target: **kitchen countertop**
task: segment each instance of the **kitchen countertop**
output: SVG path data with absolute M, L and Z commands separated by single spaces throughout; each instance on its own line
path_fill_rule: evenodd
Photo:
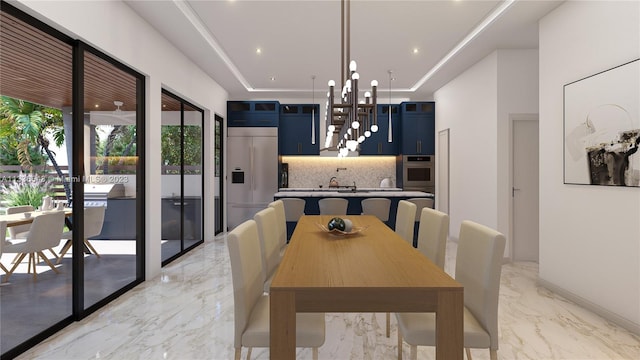
M 297 192 L 302 191 L 306 192 L 325 191 L 323 192 L 332 191 L 336 191 L 335 188 L 324 187 L 322 188 L 317 187 L 313 188 L 279 188 L 278 191 L 283 192 L 287 192 L 292 191 Z M 385 188 L 364 188 L 357 187 L 357 190 L 374 191 L 403 191 L 402 188 L 395 188 L 391 187 Z M 348 189 L 349 187 L 341 186 L 340 190 Z
M 356 192 L 352 192 L 346 189 L 342 191 L 323 189 L 306 189 L 298 188 L 296 189 L 279 189 L 282 190 L 274 194 L 274 198 L 285 197 L 434 197 L 434 194 L 417 191 L 403 191 L 402 189 L 392 188 L 386 188 L 382 192 L 378 187 L 374 190 L 370 190 L 367 188 L 358 189 Z

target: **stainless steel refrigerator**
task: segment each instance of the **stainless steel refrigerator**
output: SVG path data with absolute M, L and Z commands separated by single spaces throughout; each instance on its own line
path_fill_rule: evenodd
M 278 147 L 277 128 L 271 127 L 258 127 L 254 128 L 230 127 L 228 131 L 227 147 L 228 159 L 228 178 L 227 182 L 228 206 L 228 228 L 231 230 L 246 220 L 252 218 L 259 211 L 267 207 L 273 200 L 274 193 L 278 191 Z

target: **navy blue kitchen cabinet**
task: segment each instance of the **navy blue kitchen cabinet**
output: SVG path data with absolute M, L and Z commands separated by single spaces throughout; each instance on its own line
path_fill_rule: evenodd
M 279 122 L 279 101 L 227 101 L 227 123 L 228 127 L 277 127 Z
M 320 144 L 319 135 L 320 130 L 319 117 L 319 105 L 315 104 L 280 104 L 280 115 L 278 131 L 278 147 L 280 155 L 319 155 Z M 315 139 L 312 143 L 312 134 Z
M 389 104 L 377 104 L 377 124 L 379 129 L 376 133 L 372 133 L 370 137 L 365 140 L 360 146 L 359 155 L 398 155 L 400 146 L 400 137 L 401 135 L 399 131 L 400 127 L 400 105 L 391 105 L 392 138 L 392 142 L 388 142 L 389 118 Z
M 435 102 L 403 102 L 400 109 L 402 134 L 402 155 L 435 155 Z

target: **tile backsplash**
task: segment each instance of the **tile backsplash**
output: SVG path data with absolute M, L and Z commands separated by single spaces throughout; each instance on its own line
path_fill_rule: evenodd
M 320 185 L 328 188 L 331 177 L 336 177 L 339 185 L 351 185 L 355 182 L 358 188 L 378 188 L 383 178 L 390 178 L 392 187 L 396 187 L 396 158 L 392 156 L 352 157 L 343 158 L 331 157 L 282 156 L 282 163 L 289 163 L 289 188 L 316 188 Z

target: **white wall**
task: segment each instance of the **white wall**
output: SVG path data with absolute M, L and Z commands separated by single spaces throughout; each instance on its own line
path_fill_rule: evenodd
M 213 169 L 213 145 L 212 141 L 214 112 L 226 116 L 226 108 L 227 92 L 159 34 L 130 8 L 120 1 L 35 1 L 21 0 L 12 4 L 61 31 L 71 36 L 82 40 L 140 72 L 146 76 L 146 147 L 146 277 L 151 278 L 160 273 L 160 243 L 161 199 L 160 163 L 161 88 L 165 88 L 193 103 L 205 109 L 205 191 L 207 198 L 205 209 L 208 219 L 213 219 L 213 176 L 207 176 Z M 208 239 L 213 236 L 213 221 L 205 221 L 205 235 Z
M 511 114 L 538 113 L 538 50 L 525 49 L 521 50 L 497 50 L 470 68 L 455 79 L 436 91 L 434 95 L 436 103 L 436 133 L 450 127 L 450 197 L 451 237 L 458 237 L 460 223 L 464 220 L 472 220 L 494 228 L 506 235 L 508 240 L 504 256 L 510 255 L 510 242 L 511 172 L 510 154 Z
M 497 103 L 498 53 L 494 52 L 434 93 L 436 105 L 436 133 L 448 128 L 450 129 L 450 233 L 452 237 L 458 238 L 460 225 L 463 220 L 472 220 L 493 227 L 497 227 L 497 156 Z M 436 196 L 438 187 L 436 182 Z
M 563 185 L 563 85 L 640 57 L 640 2 L 618 2 L 610 1 L 588 2 L 566 2 L 541 20 L 539 28 L 540 82 L 540 279 L 547 283 L 585 300 L 628 327 L 640 332 L 640 188 L 629 188 L 569 185 Z

